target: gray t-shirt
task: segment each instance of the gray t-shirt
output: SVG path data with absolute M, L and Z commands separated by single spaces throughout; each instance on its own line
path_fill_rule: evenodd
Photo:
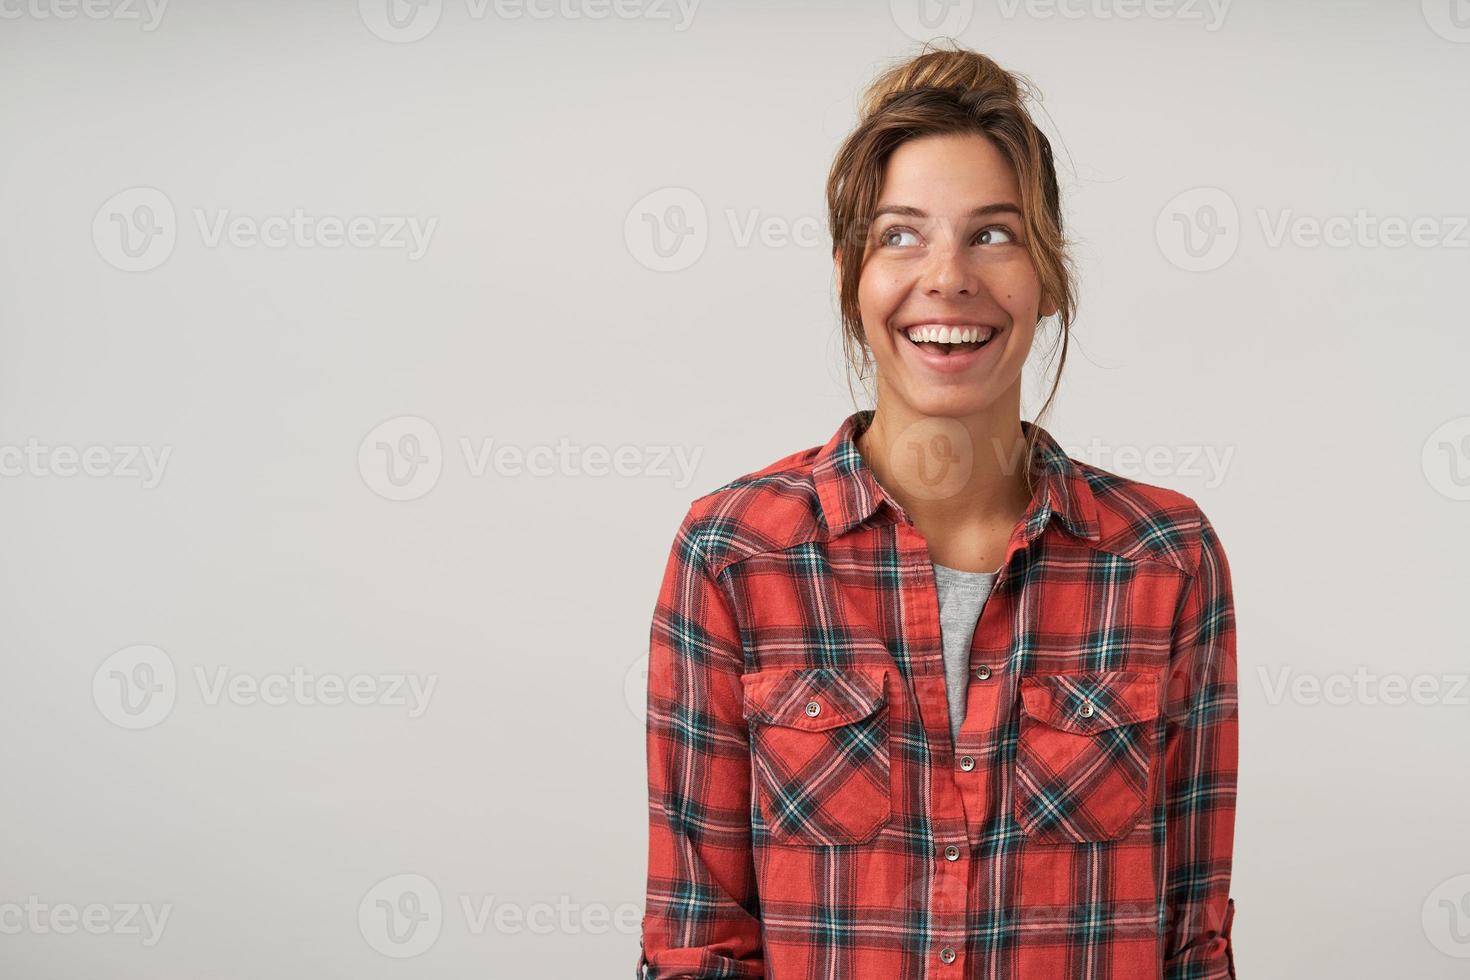
M 937 587 L 952 739 L 956 739 L 966 711 L 969 672 L 970 650 L 978 620 L 998 576 L 998 572 L 970 572 L 955 569 L 932 562 Z

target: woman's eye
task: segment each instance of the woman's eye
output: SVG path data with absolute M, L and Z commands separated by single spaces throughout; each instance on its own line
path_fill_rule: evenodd
M 903 247 L 918 244 L 918 234 L 908 227 L 896 226 L 884 231 L 880 236 L 880 244 L 887 246 Z M 1012 244 L 1016 241 L 1015 235 L 1005 226 L 991 226 L 978 233 L 975 240 L 978 245 Z

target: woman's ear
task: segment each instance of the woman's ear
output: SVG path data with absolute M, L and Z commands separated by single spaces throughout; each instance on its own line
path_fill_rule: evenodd
M 1043 294 L 1041 298 L 1041 304 L 1038 310 L 1038 316 L 1042 318 L 1054 315 L 1058 312 L 1057 304 L 1047 295 Z

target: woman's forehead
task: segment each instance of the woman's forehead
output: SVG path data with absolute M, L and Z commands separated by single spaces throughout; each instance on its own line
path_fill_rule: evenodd
M 968 214 L 973 208 L 1008 201 L 1016 204 L 1019 187 L 1014 171 L 1007 159 L 990 140 L 977 133 L 925 137 L 908 141 L 894 150 L 887 163 L 878 204 L 914 207 L 932 215 L 947 214 L 954 216 Z

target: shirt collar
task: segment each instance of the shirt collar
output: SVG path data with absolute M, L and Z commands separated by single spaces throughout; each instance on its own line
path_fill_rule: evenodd
M 858 526 L 886 505 L 899 520 L 907 519 L 902 507 L 884 490 L 858 449 L 855 440 L 871 421 L 874 409 L 862 409 L 848 416 L 818 453 L 813 462 L 813 479 L 830 540 Z M 1084 473 L 1043 427 L 1021 419 L 1022 432 L 1029 438 L 1035 430 L 1038 476 L 1030 505 L 1022 518 L 1025 538 L 1028 542 L 1039 536 L 1054 514 L 1069 533 L 1094 542 L 1100 538 L 1096 502 Z

